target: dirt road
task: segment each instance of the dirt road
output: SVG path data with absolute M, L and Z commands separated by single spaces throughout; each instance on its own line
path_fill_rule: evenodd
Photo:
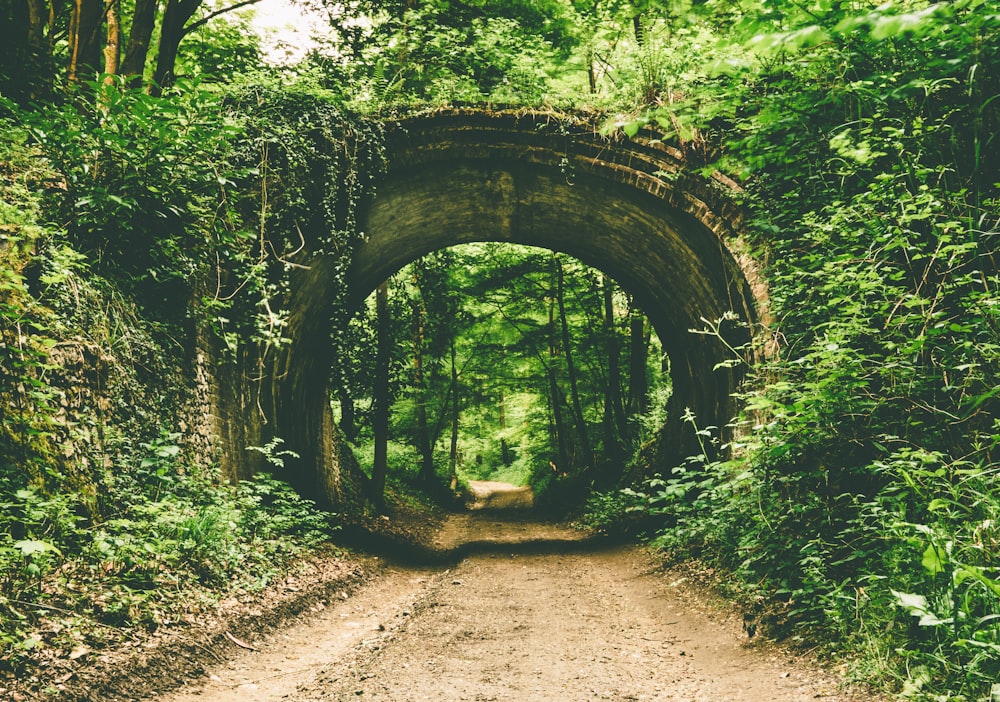
M 396 702 L 424 700 L 517 701 L 649 700 L 802 702 L 818 699 L 848 701 L 829 674 L 769 647 L 750 646 L 737 618 L 724 614 L 686 582 L 656 570 L 650 557 L 636 548 L 587 541 L 570 528 L 484 511 L 453 517 L 437 536 L 437 545 L 465 557 L 453 568 L 419 569 L 392 568 L 350 597 L 311 614 L 302 623 L 250 644 L 254 647 L 186 689 L 161 699 L 165 702 L 287 700 L 298 702 L 363 699 Z

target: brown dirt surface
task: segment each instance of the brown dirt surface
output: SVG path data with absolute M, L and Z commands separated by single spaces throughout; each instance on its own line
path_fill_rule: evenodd
M 718 700 L 783 702 L 871 700 L 871 695 L 853 696 L 838 684 L 844 673 L 775 646 L 746 638 L 739 618 L 680 573 L 662 569 L 657 559 L 644 549 L 592 538 L 564 524 L 538 521 L 529 510 L 481 510 L 451 515 L 437 524 L 419 551 L 437 555 L 422 566 L 371 560 L 341 563 L 342 573 L 301 577 L 272 589 L 273 594 L 217 614 L 196 630 L 187 630 L 183 645 L 116 653 L 107 663 L 77 674 L 54 699 L 173 702 L 378 700 L 382 702 L 433 700 L 580 702 L 584 700 L 714 702 Z
M 234 649 L 239 650 L 234 641 L 251 642 L 286 622 L 324 608 L 328 602 L 347 599 L 360 584 L 376 573 L 380 565 L 375 559 L 347 556 L 339 549 L 322 550 L 303 560 L 291 574 L 257 592 L 232 592 L 220 602 L 210 603 L 191 602 L 187 612 L 176 621 L 165 623 L 152 633 L 141 629 L 123 632 L 124 640 L 105 649 L 67 652 L 39 665 L 17 679 L 0 678 L 0 699 L 21 702 L 40 700 L 67 702 L 120 702 L 151 699 L 161 691 L 173 689 L 195 676 L 203 674 L 207 667 L 226 662 Z
M 517 486 L 507 483 L 492 481 L 469 481 L 469 487 L 472 497 L 468 505 L 469 509 L 475 510 L 482 509 L 527 509 L 534 507 L 534 494 L 529 486 Z
M 640 548 L 591 539 L 566 525 L 535 520 L 530 513 L 484 510 L 450 516 L 435 534 L 432 547 L 455 564 L 450 567 L 389 567 L 349 599 L 259 642 L 258 651 L 247 651 L 160 702 L 289 700 L 299 702 L 369 699 L 390 702 L 425 700 L 516 701 L 647 700 L 800 702 L 822 699 L 838 702 L 860 699 L 839 688 L 838 672 L 774 646 L 748 640 L 742 622 L 682 576 L 661 569 L 655 557 Z

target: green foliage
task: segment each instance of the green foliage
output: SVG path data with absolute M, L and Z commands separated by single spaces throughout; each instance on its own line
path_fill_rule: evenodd
M 397 275 L 390 287 L 392 354 L 392 438 L 419 447 L 424 420 L 437 474 L 448 475 L 454 402 L 457 397 L 459 414 L 454 461 L 459 480 L 499 480 L 533 487 L 542 502 L 563 509 L 583 503 L 595 478 L 594 466 L 588 465 L 569 419 L 568 364 L 557 325 L 553 254 L 525 247 L 491 243 L 459 246 L 430 256 Z M 598 458 L 616 478 L 624 469 L 604 446 L 603 398 L 609 381 L 600 274 L 576 261 L 565 260 L 564 294 L 588 438 L 598 447 Z M 375 343 L 370 311 L 354 324 L 356 339 L 362 340 L 352 355 L 343 357 L 357 368 L 348 385 L 358 415 L 361 464 L 368 463 L 370 429 L 367 417 Z M 615 347 L 620 367 L 628 367 L 628 302 L 623 292 L 614 288 L 612 334 L 619 340 Z M 643 359 L 648 374 L 653 377 L 657 401 L 667 398 L 660 388 L 670 380 L 659 373 L 658 353 L 652 352 Z M 419 458 L 398 457 L 390 450 L 390 470 L 415 470 Z M 555 429 L 549 370 L 553 376 L 564 425 Z M 416 339 L 420 340 L 422 385 L 417 386 L 414 359 Z M 556 431 L 562 432 L 569 448 L 565 463 L 560 455 Z M 615 434 L 615 440 L 630 445 L 637 437 Z M 658 348 L 657 338 L 642 339 L 643 348 Z M 455 382 L 452 376 L 451 344 L 455 345 Z M 622 395 L 629 380 L 626 372 L 617 391 Z M 662 418 L 664 406 L 655 410 Z
M 232 157 L 245 177 L 240 182 L 239 218 L 244 228 L 234 234 L 241 239 L 244 232 L 255 232 L 247 240 L 227 240 L 227 248 L 219 252 L 220 264 L 227 274 L 217 295 L 201 301 L 210 314 L 223 303 L 218 319 L 220 332 L 250 338 L 265 349 L 282 345 L 287 321 L 286 297 L 289 278 L 299 257 L 326 254 L 337 260 L 332 275 L 335 282 L 344 282 L 353 246 L 360 240 L 355 218 L 366 187 L 385 168 L 381 124 L 346 112 L 337 96 L 306 79 L 294 83 L 270 79 L 236 86 L 226 98 L 226 107 L 243 124 L 244 134 Z M 335 299 L 330 300 L 331 317 L 346 326 L 346 284 L 334 286 Z M 310 248 L 302 253 L 307 240 Z
M 51 431 L 54 411 L 52 390 L 43 379 L 48 366 L 48 352 L 55 342 L 49 334 L 52 317 L 30 294 L 25 274 L 31 251 L 48 232 L 41 224 L 41 203 L 34 190 L 56 175 L 43 163 L 39 163 L 38 153 L 26 145 L 27 137 L 24 131 L 6 122 L 0 122 L 0 482 L 1 494 L 25 486 L 24 479 L 16 480 L 12 468 L 18 463 L 26 474 L 40 469 L 38 464 L 45 451 L 45 440 Z
M 560 1 L 526 2 L 519 1 L 489 4 L 438 2 L 388 3 L 355 2 L 332 13 L 333 27 L 325 45 L 311 57 L 331 86 L 349 84 L 353 90 L 344 93 L 349 100 L 369 109 L 401 104 L 439 104 L 493 101 L 538 104 L 548 95 L 549 71 L 554 70 L 559 58 L 564 58 L 577 41 L 568 7 Z
M 219 96 L 195 84 L 183 84 L 164 97 L 154 97 L 127 87 L 117 79 L 95 83 L 96 103 L 71 100 L 33 112 L 22 112 L 20 118 L 64 180 L 65 189 L 52 198 L 52 218 L 67 222 L 71 244 L 104 274 L 117 276 L 119 284 L 131 283 L 157 313 L 177 315 L 184 308 L 176 303 L 186 298 L 205 270 L 205 262 L 214 242 L 232 240 L 227 212 L 227 190 L 238 175 L 228 164 L 228 155 L 241 130 L 222 108 Z
M 53 632 L 65 628 L 82 645 L 101 635 L 88 621 L 118 627 L 154 627 L 195 590 L 206 594 L 223 587 L 257 588 L 291 565 L 302 551 L 328 541 L 338 527 L 335 516 L 317 509 L 313 503 L 300 497 L 286 484 L 264 474 L 234 486 L 217 484 L 201 469 L 181 464 L 176 432 L 164 432 L 156 439 L 143 445 L 145 454 L 135 471 L 120 465 L 118 471 L 131 477 L 108 484 L 108 503 L 116 507 L 99 522 L 87 524 L 72 493 L 45 494 L 35 489 L 21 489 L 4 503 L 0 515 L 0 622 L 0 660 L 5 668 L 17 670 L 35 651 L 52 643 Z M 53 612 L 62 612 L 63 625 L 52 627 Z
M 950 461 L 943 455 L 922 451 L 900 450 L 878 464 L 893 480 L 876 502 L 864 505 L 862 514 L 890 534 L 891 549 L 882 557 L 891 562 L 896 559 L 910 567 L 882 586 L 879 595 L 894 598 L 899 610 L 911 616 L 906 637 L 898 642 L 900 653 L 912 667 L 935 673 L 932 680 L 913 675 L 908 684 L 928 695 L 944 693 L 940 680 L 956 681 L 959 687 L 951 692 L 973 696 L 990 689 L 1000 672 L 1000 569 L 995 550 L 1000 503 L 996 498 L 992 479 L 996 468 L 985 470 L 982 464 L 965 460 Z
M 275 437 L 263 447 L 251 446 L 247 448 L 263 455 L 267 463 L 278 468 L 284 467 L 286 459 L 295 459 L 299 458 L 298 454 L 291 450 L 279 448 L 285 441 L 279 437 Z
M 771 3 L 725 20 L 735 40 L 689 64 L 670 99 L 616 121 L 629 135 L 652 123 L 682 143 L 704 142 L 697 156 L 743 179 L 760 260 L 766 260 L 774 327 L 763 331 L 773 345 L 742 398 L 745 410 L 733 427 L 733 461 L 705 464 L 702 457 L 639 490 L 661 523 L 654 541 L 678 558 L 696 557 L 739 576 L 736 592 L 763 630 L 802 642 L 831 641 L 858 654 L 857 676 L 898 690 L 911 699 L 983 699 L 997 678 L 997 568 L 990 545 L 1000 498 L 993 485 L 999 429 L 997 293 L 998 156 L 996 95 L 1000 95 L 1000 53 L 989 39 L 998 29 L 994 2 L 905 2 L 868 9 L 837 3 Z M 598 502 L 594 514 L 614 513 Z
M 419 454 L 413 444 L 394 440 L 389 440 L 387 447 L 387 459 L 388 473 L 390 478 L 394 477 L 403 484 L 416 484 L 416 477 L 420 460 Z M 355 454 L 362 466 L 371 466 L 373 462 L 373 444 L 368 441 L 355 447 Z
M 587 500 L 583 514 L 577 521 L 578 526 L 603 534 L 611 536 L 625 535 L 635 537 L 642 535 L 645 527 L 654 527 L 656 523 L 651 517 L 650 503 L 647 496 L 632 489 L 624 489 L 616 491 L 592 494 Z
M 330 519 L 267 476 L 231 488 L 186 463 L 175 431 L 159 431 L 178 389 L 158 386 L 158 374 L 182 362 L 165 350 L 166 332 L 147 316 L 185 326 L 191 299 L 236 356 L 256 344 L 260 357 L 286 342 L 288 281 L 305 238 L 338 259 L 334 278 L 342 284 L 356 240 L 356 210 L 383 161 L 379 124 L 343 109 L 412 102 L 572 100 L 619 111 L 610 122 L 631 137 L 652 126 L 706 173 L 718 168 L 743 182 L 749 234 L 766 269 L 773 322 L 766 361 L 752 370 L 726 461 L 713 462 L 716 428 L 698 428 L 707 450 L 636 489 L 594 496 L 585 523 L 600 530 L 647 533 L 674 558 L 697 557 L 737 575 L 735 590 L 764 630 L 802 642 L 824 639 L 866 656 L 856 670 L 915 699 L 984 699 L 999 676 L 996 453 L 1000 435 L 1000 321 L 997 223 L 1000 219 L 1000 14 L 994 0 L 907 1 L 877 6 L 835 2 L 514 2 L 357 2 L 335 8 L 336 52 L 293 71 L 208 90 L 214 71 L 224 83 L 254 64 L 255 48 L 234 23 L 190 37 L 178 70 L 203 77 L 156 99 L 110 78 L 29 113 L 4 105 L 21 126 L 0 125 L 0 638 L 3 664 L 13 668 L 57 637 L 38 603 L 74 612 L 62 636 L 98 636 L 79 621 L 156 626 L 176 590 L 245 577 L 264 583 L 277 562 L 330 535 Z M 563 260 L 569 349 L 557 333 L 553 257 L 485 246 L 486 256 L 440 256 L 416 266 L 394 285 L 393 420 L 397 434 L 414 439 L 425 430 L 439 476 L 449 458 L 441 447 L 458 398 L 460 476 L 530 481 L 542 496 L 583 495 L 593 475 L 583 442 L 610 456 L 616 440 L 633 449 L 661 426 L 668 389 L 654 387 L 652 409 L 616 436 L 605 430 L 602 402 L 611 392 L 597 275 Z M 77 412 L 59 393 L 53 354 L 82 348 L 126 390 Z M 366 441 L 373 340 L 369 314 L 330 350 Z M 421 459 L 414 447 L 392 442 L 388 459 L 395 479 L 410 485 Z M 277 439 L 256 449 L 277 470 L 291 455 Z M 570 371 L 578 374 L 580 419 L 571 419 Z M 418 349 L 424 376 L 409 372 Z M 334 299 L 330 314 L 343 316 L 343 299 Z M 22 42 L 3 56 L 26 56 Z M 612 333 L 625 338 L 619 314 Z
M 218 196 L 229 197 L 232 183 L 219 181 L 215 175 L 247 173 L 226 166 L 220 134 L 235 137 L 217 99 L 203 92 L 189 102 L 177 95 L 156 100 L 112 86 L 107 87 L 106 115 L 52 108 L 43 114 L 18 116 L 26 128 L 4 124 L 0 150 L 0 252 L 3 273 L 0 306 L 0 610 L 0 669 L 17 672 L 53 646 L 98 645 L 132 627 L 152 628 L 176 615 L 194 596 L 209 598 L 225 587 L 257 588 L 291 565 L 298 554 L 327 541 L 337 526 L 334 518 L 267 475 L 233 486 L 218 484 L 210 467 L 188 465 L 179 433 L 155 428 L 181 406 L 176 331 L 145 318 L 122 288 L 150 292 L 162 282 L 182 279 L 185 290 L 206 268 L 205 253 L 215 251 L 235 261 L 246 247 L 234 219 L 214 224 Z M 145 293 L 146 310 L 183 318 L 188 294 L 163 309 Z M 138 222 L 134 231 L 112 218 L 148 205 L 149 221 Z M 42 225 L 47 214 L 55 219 L 77 217 L 70 231 Z M 109 232 L 128 238 L 130 247 L 154 249 L 147 260 L 122 246 Z M 265 448 L 273 461 L 286 456 L 277 440 Z M 157 218 L 172 220 L 166 230 L 156 226 Z M 194 174 L 194 189 L 182 180 Z
M 237 13 L 226 13 L 188 33 L 179 48 L 175 74 L 185 80 L 197 79 L 207 82 L 230 83 L 236 82 L 242 77 L 259 71 L 263 62 L 261 51 L 261 39 L 255 32 L 248 15 Z

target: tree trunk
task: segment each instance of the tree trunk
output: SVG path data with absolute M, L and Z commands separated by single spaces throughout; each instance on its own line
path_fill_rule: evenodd
M 449 462 L 450 488 L 454 492 L 457 488 L 458 437 L 459 433 L 459 396 L 455 338 L 452 336 L 450 343 L 452 396 L 452 415 Z
M 570 466 L 569 451 L 567 445 L 562 410 L 561 393 L 558 386 L 554 365 L 550 363 L 548 373 L 554 433 L 558 451 L 558 464 L 555 468 L 556 472 L 567 470 Z
M 241 0 L 230 5 L 210 12 L 199 20 L 190 24 L 188 22 L 202 5 L 203 0 L 168 0 L 161 24 L 160 43 L 151 91 L 155 95 L 161 94 L 163 88 L 168 87 L 174 83 L 176 59 L 180 43 L 187 34 L 218 16 L 256 3 L 261 0 Z
M 501 387 L 499 397 L 499 420 L 501 436 L 501 459 L 504 466 L 509 467 L 513 462 L 510 452 L 509 445 L 506 438 L 506 431 L 507 425 L 506 421 L 505 398 L 503 387 Z
M 417 419 L 416 438 L 417 448 L 421 456 L 421 463 L 418 478 L 425 485 L 434 484 L 435 476 L 433 460 L 433 447 L 431 441 L 426 412 L 426 390 L 424 386 L 423 358 L 422 354 L 425 336 L 423 303 L 419 299 L 414 302 L 413 315 L 413 349 L 414 389 L 416 400 L 416 409 Z M 419 291 L 419 276 L 417 266 L 414 266 L 414 282 Z
M 119 71 L 121 53 L 120 49 L 121 37 L 121 28 L 119 16 L 119 0 L 113 0 L 108 4 L 106 17 L 107 25 L 107 40 L 104 49 L 104 72 L 110 76 L 117 75 Z
M 597 92 L 597 68 L 595 64 L 596 56 L 592 48 L 588 52 L 588 75 L 589 93 L 594 96 Z
M 390 323 L 388 309 L 388 283 L 384 282 L 376 289 L 376 354 L 375 375 L 373 387 L 373 419 L 374 453 L 371 484 L 373 500 L 382 505 L 387 473 L 387 449 L 389 425 L 389 406 L 390 402 L 389 381 L 389 362 L 392 341 L 390 337 Z
M 634 415 L 640 415 L 645 413 L 648 409 L 649 404 L 648 399 L 649 387 L 647 375 L 648 353 L 648 339 L 645 328 L 646 324 L 645 316 L 639 310 L 632 308 L 630 316 L 630 385 L 629 414 Z
M 553 466 L 555 473 L 569 468 L 569 456 L 562 412 L 561 392 L 558 385 L 555 366 L 555 360 L 558 354 L 558 348 L 555 323 L 556 292 L 554 282 L 548 298 L 548 352 L 549 362 L 546 369 L 549 382 L 549 390 L 551 414 L 550 434 L 558 450 L 558 465 Z
M 130 87 L 137 87 L 141 84 L 145 70 L 151 39 L 155 25 L 157 4 L 156 0 L 136 0 L 124 59 L 119 68 L 120 75 L 130 77 Z
M 610 278 L 602 274 L 602 288 L 604 308 L 603 322 L 605 341 L 605 348 L 608 360 L 608 387 L 605 397 L 606 408 L 610 410 L 609 414 L 613 417 L 613 426 L 616 435 L 611 458 L 618 461 L 621 457 L 621 443 L 629 441 L 629 431 L 624 408 L 622 389 L 622 380 L 619 357 L 620 350 L 618 336 L 614 320 L 614 306 L 613 301 L 614 283 Z
M 150 91 L 155 95 L 161 94 L 162 89 L 171 86 L 175 79 L 175 69 L 178 50 L 181 41 L 186 34 L 186 24 L 202 4 L 202 0 L 167 0 L 161 23 L 160 39 L 156 65 L 153 76 L 153 84 Z
M 340 382 L 337 389 L 339 403 L 341 408 L 340 427 L 344 439 L 350 443 L 354 443 L 357 438 L 358 429 L 357 424 L 357 414 L 354 400 L 346 383 Z
M 568 322 L 565 309 L 563 268 L 559 258 L 555 255 L 557 278 L 557 301 L 559 313 L 564 356 L 566 361 L 567 373 L 570 386 L 572 402 L 572 408 L 580 444 L 587 467 L 593 468 L 594 464 L 594 458 L 587 430 L 579 394 L 576 370 L 571 349 Z
M 46 39 L 46 28 L 48 24 L 49 11 L 48 10 L 46 0 L 27 0 L 28 22 L 27 38 L 30 46 L 37 49 L 42 49 L 48 46 Z
M 51 94 L 53 69 L 51 36 L 54 22 L 54 12 L 52 7 L 47 4 L 46 0 L 27 0 L 28 30 L 23 82 L 11 97 L 18 99 L 36 100 L 47 98 Z
M 69 33 L 69 61 L 68 79 L 71 84 L 93 79 L 101 68 L 101 55 L 102 27 L 104 12 L 103 0 L 73 0 L 73 4 Z

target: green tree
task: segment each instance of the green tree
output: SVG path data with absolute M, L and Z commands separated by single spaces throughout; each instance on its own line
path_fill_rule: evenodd
M 360 2 L 333 7 L 330 12 L 332 22 L 326 48 L 315 53 L 312 60 L 328 74 L 331 84 L 347 81 L 357 87 L 355 99 L 376 105 L 397 102 L 474 101 L 492 99 L 507 102 L 539 102 L 547 92 L 548 70 L 565 58 L 576 42 L 572 14 L 565 4 L 556 0 L 537 2 L 510 0 L 502 3 L 464 2 Z

